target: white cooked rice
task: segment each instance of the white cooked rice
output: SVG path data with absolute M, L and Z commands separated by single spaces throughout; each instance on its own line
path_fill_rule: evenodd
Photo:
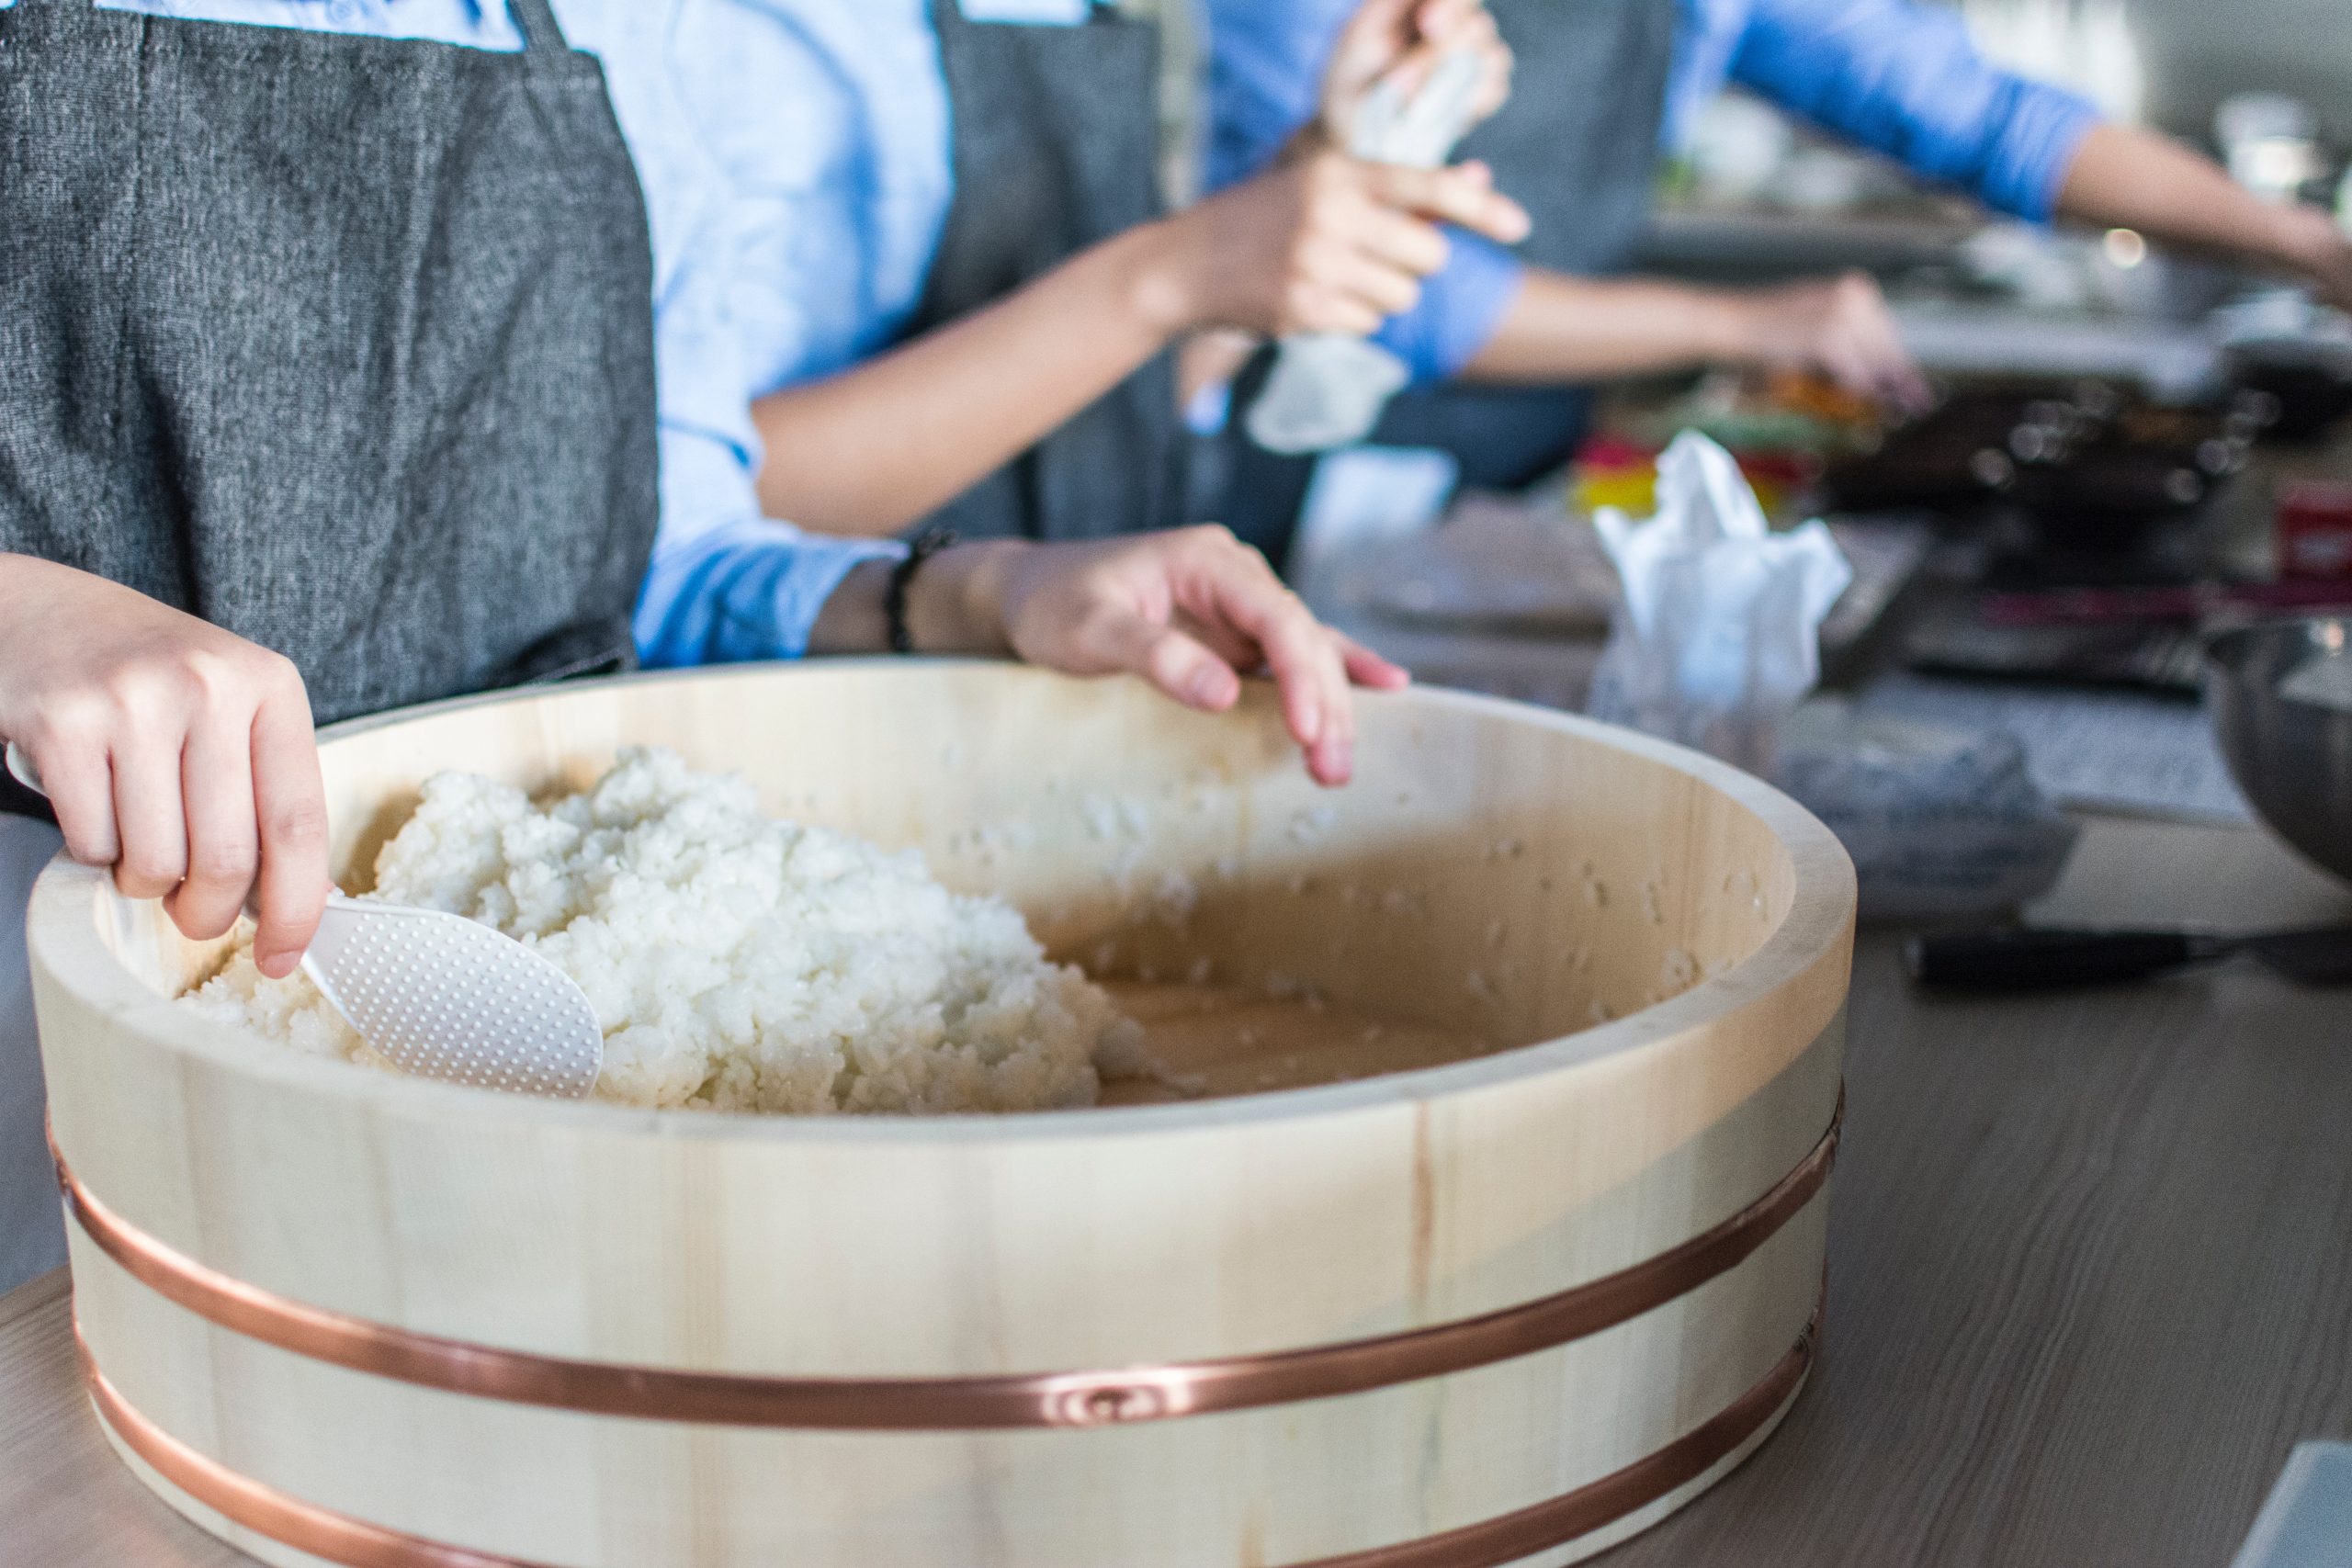
M 999 898 L 955 895 L 932 879 L 916 852 L 892 853 L 847 834 L 766 818 L 744 780 L 694 773 L 666 750 L 630 750 L 592 791 L 537 807 L 518 790 L 475 775 L 447 773 L 427 781 L 418 810 L 379 856 L 375 897 L 465 914 L 525 941 L 575 977 L 595 1009 L 606 1038 L 596 1098 L 628 1105 L 779 1112 L 1019 1111 L 1089 1105 L 1100 1089 L 1096 1060 L 1123 1072 L 1139 1054 L 1138 1032 L 1078 969 L 1048 963 L 1017 911 Z M 383 1066 L 302 974 L 277 982 L 260 976 L 246 947 L 186 1002 L 300 1050 Z

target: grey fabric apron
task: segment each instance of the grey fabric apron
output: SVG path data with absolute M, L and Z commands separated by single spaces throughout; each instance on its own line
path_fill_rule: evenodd
M 1657 149 L 1679 8 L 1668 0 L 1489 0 L 1498 25 L 1515 53 L 1514 93 L 1501 110 L 1464 140 L 1456 156 L 1487 161 L 1499 186 L 1528 209 L 1533 226 L 1516 251 L 1532 264 L 1586 276 L 1617 274 L 1628 265 L 1650 211 L 1657 178 Z M 1461 462 L 1463 483 L 1487 488 L 1515 488 L 1539 478 L 1570 456 L 1589 417 L 1589 395 L 1574 388 L 1485 388 L 1454 383 L 1409 389 L 1394 400 L 1369 439 L 1375 446 L 1442 447 Z M 1228 457 L 1235 476 L 1229 497 L 1238 532 L 1280 549 L 1310 479 L 1314 460 L 1266 454 L 1236 434 Z M 1254 363 L 1235 391 L 1238 409 L 1262 385 L 1264 367 Z
M 518 54 L 250 25 L 161 19 L 94 9 L 86 0 L 19 0 L 0 26 L 0 549 L 38 555 L 113 579 L 289 656 L 302 671 L 320 722 L 621 660 L 656 521 L 650 257 L 640 195 L 594 59 L 567 49 L 544 0 L 518 0 L 531 47 Z
M 910 336 L 933 330 L 997 300 L 1100 241 L 1161 215 L 1159 164 L 1159 28 L 1097 6 L 1085 22 L 1066 26 L 978 22 L 965 18 L 956 0 L 933 0 L 952 113 L 955 196 Z M 1159 527 L 1181 520 L 1184 446 L 1171 355 L 1163 353 L 1024 453 L 926 520 L 969 536 L 1097 537 Z
M 657 522 L 650 256 L 641 197 L 594 60 L 568 50 L 544 0 L 514 0 L 530 47 L 522 54 L 100 11 L 85 0 L 20 0 L 0 14 L 0 550 L 38 555 L 119 581 L 293 658 L 319 720 L 627 660 L 629 618 Z M 21 981 L 23 903 L 31 867 L 56 844 L 44 824 L 0 817 L 0 1290 L 63 1257 L 53 1190 L 42 1171 L 40 1072 Z

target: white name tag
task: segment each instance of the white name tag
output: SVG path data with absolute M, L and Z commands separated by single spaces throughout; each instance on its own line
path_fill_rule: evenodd
M 960 0 L 960 8 L 967 19 L 976 22 L 1053 26 L 1080 25 L 1087 21 L 1092 8 L 1092 0 Z

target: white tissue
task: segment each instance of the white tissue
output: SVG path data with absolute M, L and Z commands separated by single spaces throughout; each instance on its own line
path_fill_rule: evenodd
M 1247 418 L 1250 438 L 1268 451 L 1292 455 L 1351 445 L 1368 436 L 1387 402 L 1409 379 L 1409 369 L 1396 355 L 1366 340 L 1339 333 L 1295 334 L 1283 340 L 1275 365 Z M 1475 121 L 1473 110 L 1485 67 L 1476 53 L 1463 50 L 1442 58 L 1419 90 L 1408 99 L 1385 80 L 1368 90 L 1351 131 L 1349 152 L 1360 159 L 1414 167 L 1439 168 Z
M 1639 525 L 1611 507 L 1598 512 L 1594 524 L 1624 590 L 1588 705 L 1591 715 L 1696 747 L 1753 772 L 1770 773 L 1779 729 L 1819 678 L 1819 626 L 1851 580 L 1851 569 L 1824 524 L 1815 519 L 1787 534 L 1773 533 L 1731 454 L 1702 434 L 1685 431 L 1658 459 L 1657 513 Z

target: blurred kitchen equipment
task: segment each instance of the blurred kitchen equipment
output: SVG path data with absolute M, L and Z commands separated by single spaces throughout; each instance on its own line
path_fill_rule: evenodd
M 1901 654 L 1905 668 L 1924 673 L 2018 682 L 2052 682 L 2080 686 L 2117 686 L 2194 695 L 2201 679 L 2204 650 L 2196 626 L 2170 621 L 2015 622 L 1994 619 L 1981 612 L 1982 600 L 1928 606 L 1901 635 Z
M 2277 582 L 2207 582 L 2177 586 L 2086 587 L 1984 594 L 1976 603 L 1977 615 L 1993 623 L 2018 626 L 2086 625 L 2160 621 L 2194 622 L 2207 615 L 2222 613 L 2352 610 L 2352 583 L 2322 581 Z
M 1855 863 L 1861 916 L 1868 919 L 1921 920 L 1994 917 L 2029 902 L 2052 887 L 2073 850 L 2080 829 L 2031 780 L 2023 746 L 2009 734 L 1922 724 L 1858 713 L 1842 698 L 1824 697 L 1802 706 L 1783 733 L 1776 781 L 1835 832 Z
M 2284 579 L 2352 580 L 2352 484 L 2302 480 L 2283 482 L 2278 489 L 2272 529 L 2276 569 Z M 2324 584 L 2301 583 L 2295 586 L 2321 586 Z
M 2258 614 L 2352 610 L 2352 581 L 2123 584 L 1985 592 L 1926 609 L 1905 631 L 1902 647 L 1905 666 L 1917 671 L 1991 679 L 2127 686 L 2188 694 L 2201 692 L 2205 677 L 2204 630 L 2214 616 L 2243 620 Z
M 2264 820 L 2304 856 L 2340 877 L 2352 882 L 2352 617 L 2324 616 L 2269 622 L 2222 633 L 2208 645 L 2205 693 L 2219 744 L 2239 785 Z
M 2286 440 L 2311 441 L 2324 435 L 2352 410 L 2352 318 L 2316 302 L 2300 288 L 2269 287 L 2235 300 L 2212 313 L 2212 328 L 2222 348 L 2224 367 L 2234 385 L 2275 399 L 2278 406 L 2271 434 Z
M 2251 393 L 2191 407 L 2162 405 L 2103 378 L 2064 382 L 2015 379 L 1953 391 L 1927 414 L 1888 432 L 1877 449 L 1849 454 L 1830 462 L 1823 484 L 1831 505 L 1846 510 L 1997 503 L 2028 520 L 2045 544 L 2061 549 L 2111 553 L 2136 548 L 2161 525 L 2192 513 L 2241 471 L 2275 404 Z
M 2082 303 L 2032 307 L 1936 299 L 1898 299 L 1894 307 L 1904 344 L 1925 370 L 1936 376 L 2076 378 L 2098 377 L 2133 386 L 2165 400 L 2178 402 L 2204 397 L 2225 382 L 2222 352 L 2202 321 L 2087 310 L 2093 282 L 2086 280 Z
M 301 958 L 301 968 L 374 1052 L 405 1073 L 470 1086 L 566 1099 L 583 1099 L 594 1087 L 604 1061 L 604 1038 L 594 1009 L 577 983 L 556 964 L 499 931 L 453 913 L 351 898 L 331 889 L 318 931 Z M 5 748 L 6 770 L 28 788 L 45 794 L 29 756 L 11 741 Z
M 2232 176 L 2242 186 L 2267 200 L 2283 204 L 2298 199 L 2306 186 L 2324 175 L 2326 167 L 2318 141 L 2316 117 L 2308 104 L 2280 94 L 2255 92 L 2233 95 L 2218 105 L 2214 118 L 2215 136 Z
M 2234 936 L 2150 931 L 2092 931 L 2018 927 L 1913 938 L 1905 946 L 1906 966 L 1915 982 L 1941 988 L 2005 991 L 2126 982 L 2245 953 L 2302 986 L 2334 986 L 2352 983 L 2352 927 L 2338 926 L 2303 931 Z
M 2107 118 L 2128 123 L 2143 122 L 2148 83 L 2143 39 L 2146 33 L 2144 15 L 2126 0 L 1961 0 L 1971 37 L 1987 60 L 2032 77 L 2066 86 L 2090 99 Z
M 1903 949 L 1903 959 L 1916 983 L 1951 989 L 2042 989 L 2058 985 L 2111 985 L 2119 980 L 2143 980 L 2195 964 L 2214 964 L 2245 952 L 2299 985 L 2346 985 L 2352 982 L 2352 926 L 2324 926 L 2316 931 L 2269 931 L 2257 936 L 2208 936 L 2189 931 L 2066 931 L 2031 926 L 2007 926 L 1998 931 L 1963 931 L 1940 936 L 1916 936 Z
M 1769 200 L 1776 176 L 1797 146 L 1794 129 L 1785 115 L 1757 98 L 1731 92 L 1714 98 L 1696 116 L 1683 151 L 1700 197 L 1721 205 L 1740 205 Z

